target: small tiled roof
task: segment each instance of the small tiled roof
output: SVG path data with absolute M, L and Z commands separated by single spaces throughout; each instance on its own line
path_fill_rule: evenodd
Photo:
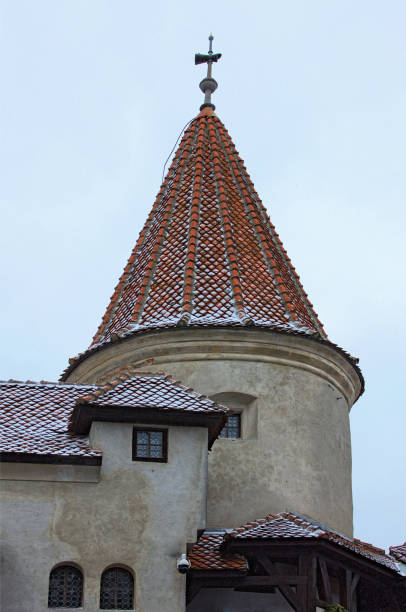
M 235 554 L 227 555 L 222 555 L 220 551 L 220 547 L 224 539 L 224 531 L 212 532 L 206 531 L 199 539 L 188 554 L 188 558 L 191 564 L 191 569 L 196 570 L 224 570 L 247 571 L 247 562 L 244 557 Z
M 235 327 L 254 326 L 290 334 L 303 335 L 328 343 L 327 337 L 300 280 L 258 195 L 242 160 L 224 125 L 210 108 L 206 108 L 188 125 L 148 218 L 116 288 L 98 330 L 88 351 L 71 360 L 62 377 L 66 378 L 75 366 L 91 352 L 100 349 L 107 343 L 145 331 L 183 327 Z M 338 348 L 355 365 L 349 355 Z
M 124 367 L 114 380 L 105 384 L 99 388 L 93 387 L 88 395 L 80 397 L 77 402 L 82 404 L 87 403 L 102 406 L 155 407 L 161 410 L 174 410 L 197 413 L 227 413 L 228 409 L 215 402 L 204 395 L 199 394 L 162 372 L 151 372 L 138 371 L 130 367 Z
M 391 546 L 389 550 L 392 557 L 393 557 L 398 561 L 406 564 L 406 543 L 405 541 L 402 545 L 396 546 Z
M 92 420 L 114 420 L 118 418 L 126 422 L 135 420 L 141 423 L 166 423 L 177 425 L 203 426 L 208 428 L 208 444 L 210 449 L 224 424 L 228 409 L 183 385 L 161 372 L 149 373 L 135 370 L 130 366 L 122 367 L 120 375 L 114 380 L 91 392 L 86 396 L 78 398 L 69 423 L 69 429 L 78 433 L 88 433 Z
M 224 537 L 224 542 L 237 541 L 300 539 L 326 540 L 350 550 L 353 552 L 385 566 L 391 570 L 398 571 L 393 559 L 382 549 L 356 539 L 349 539 L 321 524 L 300 515 L 288 512 L 283 512 L 275 515 L 270 514 L 266 518 L 251 522 L 239 528 L 226 533 Z
M 94 390 L 94 386 L 77 385 L 42 382 L 25 382 L 9 381 L 0 383 L 0 451 L 3 456 L 7 454 L 17 458 L 22 455 L 49 456 L 70 458 L 81 457 L 101 457 L 101 452 L 90 448 L 87 436 L 74 435 L 68 432 L 68 422 L 76 401 L 80 395 L 87 394 Z

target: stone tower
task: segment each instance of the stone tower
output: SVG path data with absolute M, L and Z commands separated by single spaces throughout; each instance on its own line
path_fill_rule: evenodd
M 363 379 L 355 359 L 328 339 L 227 130 L 215 113 L 210 97 L 217 85 L 211 75 L 212 64 L 221 54 L 206 56 L 197 56 L 196 63 L 208 62 L 208 76 L 200 83 L 206 99 L 197 117 L 191 122 L 185 132 L 147 220 L 112 297 L 89 350 L 71 360 L 62 380 L 84 384 L 104 382 L 129 364 L 139 370 L 166 371 L 184 383 L 232 408 L 240 422 L 236 436 L 217 439 L 209 456 L 208 527 L 230 527 L 272 513 L 293 509 L 352 537 L 351 447 L 348 412 L 363 390 Z

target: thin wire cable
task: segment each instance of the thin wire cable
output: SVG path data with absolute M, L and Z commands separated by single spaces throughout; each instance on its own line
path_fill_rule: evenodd
M 177 145 L 181 137 L 187 128 L 194 119 L 196 117 L 194 117 L 189 121 L 188 121 L 181 131 L 173 147 L 164 164 L 163 169 L 161 183 L 163 182 L 165 173 L 165 169 L 167 164 Z

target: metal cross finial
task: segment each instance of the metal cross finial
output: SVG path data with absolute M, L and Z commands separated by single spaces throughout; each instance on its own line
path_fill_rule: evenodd
M 206 107 L 211 107 L 214 111 L 215 107 L 211 102 L 211 94 L 216 90 L 218 85 L 214 78 L 212 78 L 212 66 L 213 62 L 217 62 L 221 57 L 221 53 L 213 53 L 212 47 L 213 35 L 210 33 L 209 40 L 209 49 L 208 54 L 195 54 L 195 64 L 207 63 L 207 76 L 200 83 L 200 88 L 205 95 L 204 104 L 201 105 L 200 110 Z
M 214 38 L 212 34 L 213 33 L 210 33 L 209 38 L 209 52 L 207 53 L 211 54 L 213 53 L 212 48 L 212 42 Z

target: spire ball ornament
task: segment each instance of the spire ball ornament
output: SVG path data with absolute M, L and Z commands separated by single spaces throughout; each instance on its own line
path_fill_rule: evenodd
M 205 95 L 204 102 L 200 107 L 200 111 L 207 107 L 215 110 L 215 106 L 211 103 L 211 96 L 218 87 L 216 80 L 212 76 L 212 66 L 213 62 L 217 62 L 221 57 L 221 53 L 213 53 L 212 46 L 212 42 L 214 38 L 212 34 L 209 35 L 209 49 L 208 54 L 195 54 L 195 65 L 207 63 L 207 76 L 200 82 L 199 86 L 201 90 Z

